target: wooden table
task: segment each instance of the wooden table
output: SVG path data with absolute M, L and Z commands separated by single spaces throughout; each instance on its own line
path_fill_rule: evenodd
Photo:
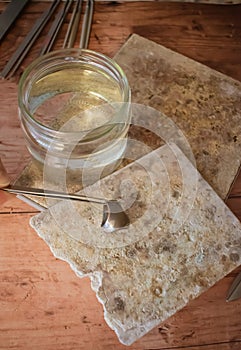
M 0 192 L 0 349 L 49 350 L 75 350 L 122 349 L 126 348 L 119 343 L 114 333 L 105 323 L 101 306 L 96 299 L 88 279 L 79 279 L 70 268 L 68 264 L 54 258 L 48 247 L 29 226 L 29 219 L 36 211 L 13 196 L 5 197 Z M 241 81 L 241 5 L 229 6 L 158 2 L 127 2 L 109 1 L 96 4 L 89 48 L 113 56 L 130 34 L 134 32 L 216 69 Z M 241 300 L 226 304 L 225 297 L 228 288 L 233 279 L 241 269 L 239 268 L 218 283 L 197 299 L 130 347 L 134 350 L 149 349 L 170 349 L 241 350 Z M 3 80 L 0 85 L 1 103 L 0 126 L 0 155 L 10 175 L 14 179 L 27 162 L 29 157 L 25 147 L 17 115 L 17 84 L 19 76 L 28 63 L 38 55 L 41 41 L 48 30 L 48 25 L 11 81 Z M 36 1 L 29 4 L 1 44 L 0 69 L 2 68 L 42 11 L 47 7 L 49 3 Z M 227 203 L 233 212 L 241 219 L 241 177 L 238 177 Z M 55 48 L 61 47 L 67 26 L 66 21 L 58 37 Z M 6 3 L 0 0 L 0 11 L 4 10 Z

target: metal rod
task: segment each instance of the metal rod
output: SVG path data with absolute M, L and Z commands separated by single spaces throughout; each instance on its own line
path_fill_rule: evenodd
M 29 0 L 20 0 L 22 1 L 16 0 L 12 0 L 7 6 L 5 10 L 0 16 L 0 42 L 1 40 L 7 32 L 10 27 L 14 22 L 18 16 Z
M 57 191 L 48 190 L 46 189 L 30 188 L 19 186 L 11 186 L 4 188 L 0 188 L 3 190 L 11 193 L 20 194 L 31 195 L 41 197 L 47 197 L 57 199 L 78 200 L 80 201 L 91 202 L 98 204 L 103 204 L 103 205 L 107 203 L 107 200 L 105 199 L 93 197 L 88 197 L 84 195 L 75 194 L 71 194 Z
M 52 47 L 57 35 L 64 20 L 66 16 L 73 1 L 74 0 L 66 0 L 66 2 L 62 9 L 58 12 L 54 21 L 47 35 L 41 50 L 40 53 L 40 55 L 42 55 L 50 51 Z
M 84 16 L 82 28 L 80 42 L 80 48 L 87 48 L 88 46 L 91 28 L 93 15 L 94 4 L 94 0 L 88 0 L 86 6 L 86 8 Z
M 77 0 L 72 14 L 63 44 L 63 48 L 70 48 L 74 46 L 74 44 L 76 37 L 79 25 L 82 10 L 82 6 L 83 0 Z
M 14 70 L 11 74 L 16 71 L 36 39 L 49 19 L 60 2 L 62 0 L 54 0 L 50 7 L 45 11 L 42 15 L 35 23 L 33 27 L 18 48 L 14 53 L 0 74 L 1 77 L 6 78 L 6 77 L 13 68 Z
M 239 273 L 234 280 L 230 288 L 229 289 L 227 297 L 226 296 L 226 301 L 232 301 L 237 299 L 241 297 L 241 273 Z

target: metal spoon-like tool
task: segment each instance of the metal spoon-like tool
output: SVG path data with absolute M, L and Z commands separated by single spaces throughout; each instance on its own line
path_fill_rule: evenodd
M 30 188 L 18 186 L 9 186 L 1 189 L 8 192 L 16 194 L 29 195 L 59 199 L 76 200 L 95 203 L 103 205 L 103 217 L 101 225 L 106 232 L 113 232 L 119 229 L 126 228 L 130 223 L 129 219 L 127 215 L 123 210 L 122 206 L 120 204 L 117 200 L 107 200 L 102 198 L 88 197 L 83 195 L 75 194 L 71 194 L 55 191 L 46 190 L 34 188 Z

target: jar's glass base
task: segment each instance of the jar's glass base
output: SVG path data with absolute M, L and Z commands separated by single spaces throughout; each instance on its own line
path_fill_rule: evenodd
M 116 143 L 113 147 L 99 155 L 87 158 L 85 160 L 81 159 L 72 159 L 60 158 L 49 154 L 45 155 L 35 151 L 34 148 L 28 148 L 33 160 L 43 177 L 43 187 L 45 188 L 65 191 L 66 189 L 70 192 L 75 192 L 98 181 L 100 179 L 114 172 L 120 165 L 125 153 L 127 143 L 127 139 L 122 139 L 121 142 Z

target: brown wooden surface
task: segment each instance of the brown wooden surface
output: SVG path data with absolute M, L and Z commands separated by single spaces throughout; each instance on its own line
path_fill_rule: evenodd
M 102 307 L 91 290 L 88 279 L 79 280 L 67 264 L 54 258 L 46 245 L 29 226 L 29 219 L 36 211 L 13 196 L 6 196 L 0 193 L 0 349 L 73 350 L 123 349 L 127 348 L 119 343 L 114 333 L 106 324 L 103 317 Z M 225 6 L 172 3 L 140 2 L 128 3 L 108 2 L 96 4 L 90 43 L 89 48 L 113 56 L 125 41 L 130 34 L 134 32 L 194 59 L 241 81 L 241 5 L 233 6 Z M 234 277 L 241 269 L 239 268 L 214 286 L 200 297 L 134 344 L 130 349 L 170 349 L 241 350 L 241 300 L 231 303 L 225 303 L 225 296 L 228 288 Z M 0 89 L 1 102 L 0 113 L 0 155 L 12 178 L 16 177 L 28 160 L 28 156 L 17 116 L 17 84 L 19 76 L 26 65 L 38 55 L 41 42 L 48 29 L 47 26 L 12 80 L 1 80 Z M 2 68 L 40 14 L 49 4 L 44 2 L 30 2 L 0 46 L 0 70 Z M 238 177 L 227 202 L 232 211 L 241 219 L 241 177 Z M 61 48 L 67 25 L 67 21 L 63 27 L 54 48 Z M 4 10 L 6 3 L 0 1 L 0 11 Z

